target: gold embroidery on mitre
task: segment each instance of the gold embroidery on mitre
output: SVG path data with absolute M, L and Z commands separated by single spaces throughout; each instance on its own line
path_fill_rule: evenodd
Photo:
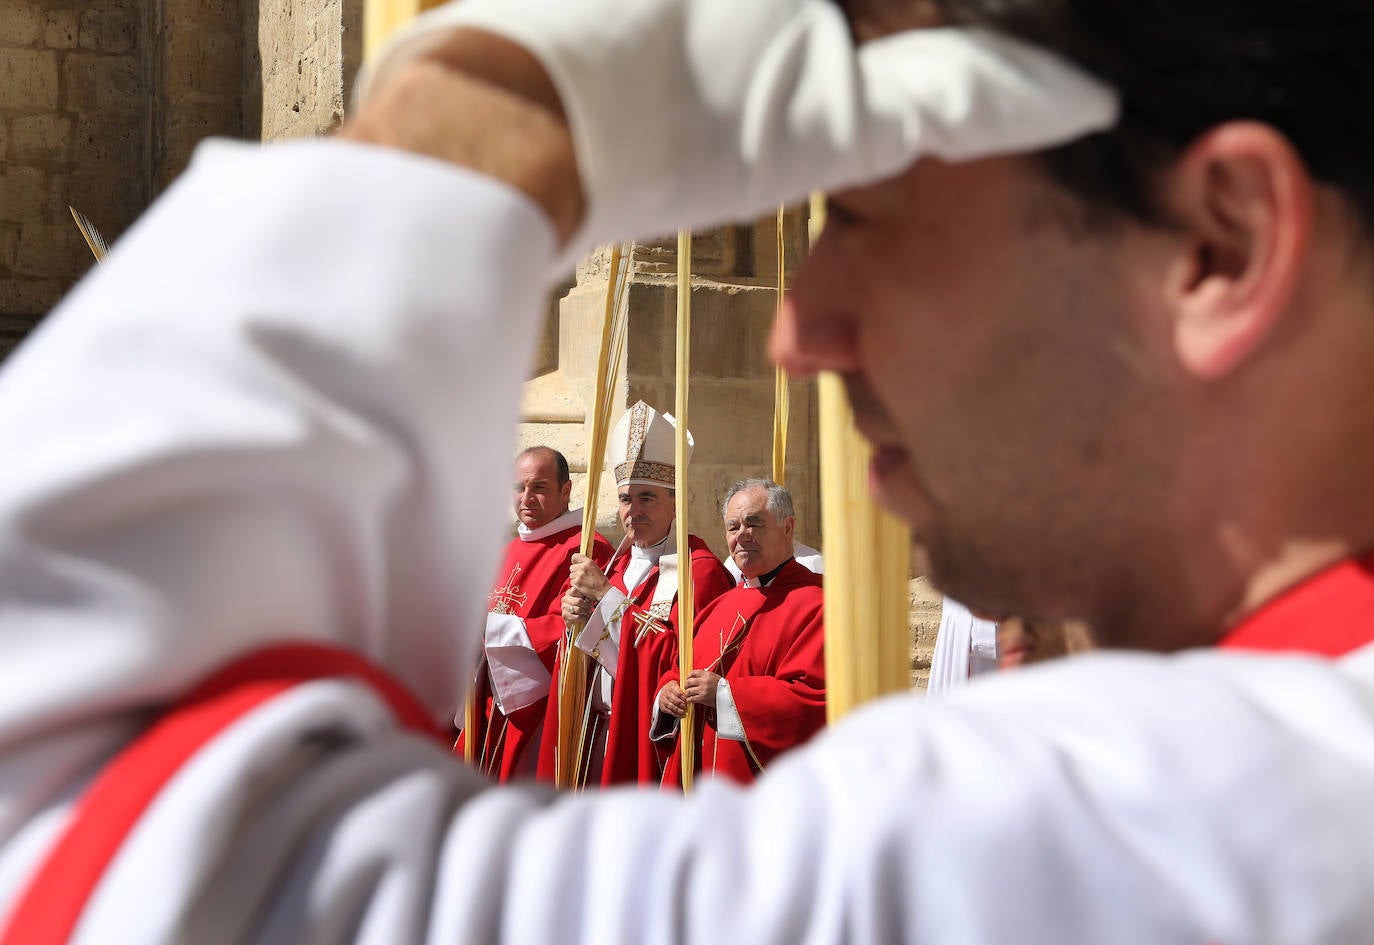
M 642 452 L 646 436 L 649 407 L 642 401 L 638 401 L 631 407 L 631 414 L 626 456 L 628 463 L 633 463 L 638 460 Z
M 511 572 L 505 584 L 493 590 L 490 596 L 490 612 L 499 615 L 514 615 L 524 606 L 528 599 L 528 594 L 524 593 L 515 582 L 517 576 L 523 568 L 517 563 L 513 567 Z
M 641 479 L 663 484 L 671 489 L 675 484 L 675 466 L 663 463 L 635 460 L 615 465 L 614 473 L 617 483 L 623 483 L 631 479 Z

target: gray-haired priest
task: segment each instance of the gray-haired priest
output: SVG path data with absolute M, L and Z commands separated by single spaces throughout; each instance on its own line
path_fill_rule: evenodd
M 768 479 L 744 479 L 731 487 L 722 508 L 730 555 L 744 577 L 743 582 L 699 612 L 693 646 L 693 670 L 683 683 L 676 667 L 661 676 L 651 735 L 660 740 L 679 734 L 680 721 L 690 703 L 700 706 L 691 737 L 699 743 L 698 764 L 702 771 L 745 782 L 753 780 L 780 753 L 811 738 L 825 723 L 822 579 L 793 558 L 794 509 L 789 491 Z M 681 778 L 680 743 L 665 771 L 665 781 Z

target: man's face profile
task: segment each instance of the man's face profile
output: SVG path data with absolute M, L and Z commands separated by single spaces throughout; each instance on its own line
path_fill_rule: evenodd
M 627 536 L 635 546 L 648 547 L 659 543 L 665 538 L 676 514 L 673 492 L 663 487 L 636 484 L 621 487 L 618 494 L 620 519 Z
M 837 370 L 848 387 L 858 427 L 875 447 L 869 478 L 875 497 L 910 523 L 933 581 L 950 595 L 991 614 L 1040 613 L 1077 606 L 1099 579 L 1085 550 L 1108 536 L 1129 535 L 1156 500 L 1149 472 L 1158 453 L 1140 447 L 1168 441 L 1158 426 L 1169 399 L 1151 388 L 1155 340 L 1138 330 L 1150 305 L 1124 275 L 1133 265 L 1153 263 L 1132 227 L 1086 239 L 1075 224 L 1077 207 L 1029 158 L 998 158 L 951 165 L 927 159 L 891 181 L 832 195 L 826 228 L 803 267 L 773 339 L 772 354 L 791 370 Z

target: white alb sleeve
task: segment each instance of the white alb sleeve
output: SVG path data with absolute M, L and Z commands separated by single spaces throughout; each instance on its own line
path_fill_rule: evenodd
M 567 111 L 588 206 L 586 219 L 559 259 L 566 269 L 595 244 L 759 216 L 810 192 L 869 182 L 896 174 L 924 155 L 954 160 L 1045 148 L 1113 125 L 1117 113 L 1114 92 L 1047 52 L 989 32 L 951 28 L 909 31 L 855 47 L 840 4 L 827 0 L 690 0 L 609 0 L 460 0 L 424 14 L 402 29 L 360 82 L 361 94 L 404 61 L 435 47 L 455 28 L 474 27 L 498 34 L 529 50 L 550 74 Z
M 721 678 L 718 684 L 716 698 L 716 732 L 720 738 L 736 741 L 746 741 L 746 734 L 728 680 Z
M 597 604 L 583 629 L 575 641 L 576 646 L 588 654 L 594 656 L 611 679 L 616 675 L 621 642 L 624 607 L 628 602 L 626 594 L 612 586 Z
M 356 648 L 401 675 L 443 719 L 460 703 L 481 651 L 481 616 L 505 526 L 500 493 L 515 445 L 520 388 L 540 323 L 553 235 L 542 211 L 510 187 L 442 162 L 372 146 L 327 139 L 260 146 L 220 142 L 202 145 L 188 170 L 9 359 L 0 377 L 0 637 L 8 664 L 32 669 L 0 686 L 0 720 L 18 738 L 48 711 L 79 718 L 83 706 L 148 705 L 175 698 L 206 673 L 246 649 L 284 640 L 328 640 Z
M 1357 667 L 1299 658 L 1090 656 L 994 678 L 933 703 L 902 695 L 865 708 L 775 762 L 750 790 L 704 778 L 688 798 L 653 789 L 558 795 L 538 789 L 489 786 L 441 747 L 395 731 L 371 694 L 341 680 L 313 684 L 237 725 L 179 775 L 102 879 L 75 944 L 184 940 L 200 942 L 392 941 L 574 945 L 703 945 L 871 942 L 958 942 L 973 945 L 1197 945 L 1312 945 L 1363 941 L 1374 924 L 1374 817 L 1374 658 Z M 152 877 L 161 884 L 148 908 L 130 909 Z
M 553 676 L 535 651 L 523 619 L 515 615 L 487 613 L 484 645 L 493 695 L 499 709 L 507 715 L 548 697 Z

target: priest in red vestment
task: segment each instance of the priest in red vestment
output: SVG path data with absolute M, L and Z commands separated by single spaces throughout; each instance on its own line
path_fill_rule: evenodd
M 788 490 L 768 480 L 748 479 L 733 485 L 723 507 L 728 547 L 745 580 L 698 612 L 693 647 L 693 670 L 682 684 L 676 666 L 663 673 L 652 724 L 652 737 L 672 743 L 689 703 L 696 704 L 697 763 L 700 771 L 742 782 L 752 781 L 780 753 L 811 738 L 825 723 L 822 579 L 793 559 L 794 511 Z M 665 771 L 664 783 L 680 784 L 680 763 L 676 747 Z
M 478 717 L 472 732 L 462 732 L 454 751 L 463 755 L 468 737 L 475 739 L 473 757 L 483 770 L 502 781 L 535 775 L 556 647 L 564 629 L 560 601 L 567 589 L 570 560 L 580 549 L 582 510 L 569 508 L 571 484 L 566 457 L 552 448 L 537 446 L 520 453 L 514 469 L 514 509 L 518 520 L 517 537 L 509 543 L 492 591 L 486 623 L 483 663 L 477 678 Z M 612 548 L 599 534 L 595 540 L 594 556 L 603 562 L 610 559 Z
M 593 561 L 575 555 L 563 611 L 566 620 L 586 623 L 575 644 L 595 661 L 590 690 L 592 734 L 586 742 L 584 783 L 658 782 L 666 753 L 659 753 L 647 735 L 658 678 L 676 659 L 677 590 L 681 574 L 676 550 L 674 481 L 676 422 L 640 400 L 624 414 L 608 441 L 608 465 L 616 479 L 621 520 L 629 548 L 604 570 Z M 729 589 L 734 582 L 703 540 L 689 535 L 692 581 L 698 608 Z M 545 741 L 539 776 L 552 779 L 554 759 L 550 740 Z M 556 700 L 551 700 L 545 727 L 550 732 L 556 724 Z

